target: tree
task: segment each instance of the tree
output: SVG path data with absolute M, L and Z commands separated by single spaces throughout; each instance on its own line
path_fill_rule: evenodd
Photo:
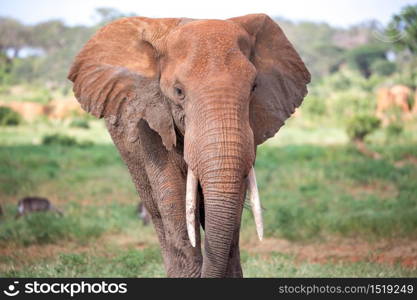
M 281 18 L 275 18 L 275 20 L 283 30 L 293 44 L 308 67 L 314 81 L 315 80 L 330 73 L 336 69 L 340 62 L 341 55 L 343 50 L 333 42 L 333 37 L 336 29 L 324 23 L 304 22 L 295 23 Z
M 375 61 L 374 61 L 371 66 L 371 69 L 372 73 L 375 73 L 382 76 L 389 76 L 395 72 L 396 70 L 396 64 L 387 60 L 384 60 L 380 59 Z
M 52 20 L 44 22 L 35 25 L 31 31 L 31 39 L 30 43 L 32 47 L 41 48 L 47 53 L 53 52 L 58 50 L 65 46 L 65 44 L 71 42 L 66 39 L 65 33 L 70 29 L 64 25 L 62 21 L 58 20 Z
M 124 17 L 132 16 L 136 15 L 132 13 L 127 14 L 123 13 L 118 10 L 114 8 L 106 7 L 101 7 L 96 9 L 96 14 L 98 15 L 99 21 L 97 25 L 102 26 L 116 19 Z
M 396 46 L 399 50 L 403 50 L 408 49 L 411 53 L 417 54 L 417 5 L 411 5 L 404 7 L 400 13 L 396 15 L 394 15 L 392 20 L 389 24 L 387 28 L 387 34 L 392 37 L 394 42 Z
M 374 62 L 378 60 L 386 60 L 386 56 L 387 48 L 379 44 L 368 44 L 361 46 L 357 47 L 347 52 L 346 57 L 347 63 L 353 68 L 359 70 L 364 77 L 368 78 L 372 73 L 372 69 L 371 67 Z
M 28 29 L 22 24 L 18 21 L 12 18 L 4 17 L 0 17 L 0 51 L 7 55 L 11 49 L 12 57 L 14 58 L 18 57 L 20 50 L 27 44 L 29 35 Z
M 371 157 L 375 159 L 380 159 L 382 155 L 369 149 L 366 145 L 364 141 L 366 136 L 372 133 L 379 128 L 381 123 L 379 119 L 372 115 L 360 114 L 362 115 L 357 115 L 350 119 L 347 124 L 347 133 L 351 140 L 355 145 L 359 152 L 360 152 L 367 156 Z

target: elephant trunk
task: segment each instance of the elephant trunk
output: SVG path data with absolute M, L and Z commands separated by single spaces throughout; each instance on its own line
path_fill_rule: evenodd
M 260 208 L 257 190 L 254 186 L 256 182 L 252 166 L 255 158 L 254 149 L 253 134 L 250 128 L 248 108 L 238 104 L 243 102 L 222 101 L 218 99 L 200 108 L 199 115 L 204 115 L 204 120 L 188 119 L 185 142 L 185 157 L 189 167 L 187 178 L 187 214 L 187 227 L 190 238 L 191 244 L 195 246 L 195 198 L 196 188 L 199 181 L 203 190 L 205 218 L 205 253 L 203 261 L 202 277 L 222 277 L 226 275 L 232 244 L 238 236 L 245 192 L 249 186 L 255 208 Z M 255 219 L 259 219 L 260 209 L 259 213 L 255 213 Z
M 214 168 L 208 170 L 206 175 L 201 177 L 201 181 L 204 197 L 205 221 L 205 255 L 203 260 L 202 277 L 225 277 L 229 259 L 231 256 L 233 241 L 239 231 L 244 198 L 245 182 L 242 174 L 238 167 Z

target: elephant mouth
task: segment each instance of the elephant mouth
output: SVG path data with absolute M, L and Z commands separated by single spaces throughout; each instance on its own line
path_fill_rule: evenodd
M 196 177 L 191 168 L 188 168 L 186 186 L 186 217 L 187 231 L 190 242 L 193 247 L 197 246 L 196 245 L 196 233 L 195 229 L 196 223 L 197 194 L 197 190 L 199 182 L 198 178 Z M 246 179 L 247 181 L 247 190 L 249 194 L 250 203 L 256 227 L 257 234 L 259 239 L 262 240 L 263 238 L 263 227 L 262 210 L 259 195 L 254 167 L 251 167 Z

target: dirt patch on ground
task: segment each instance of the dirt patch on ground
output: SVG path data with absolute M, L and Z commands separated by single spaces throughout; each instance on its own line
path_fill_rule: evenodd
M 140 250 L 152 246 L 158 246 L 158 243 L 156 235 L 148 234 L 140 235 L 136 234 L 116 233 L 106 234 L 96 240 L 92 240 L 89 244 L 82 245 L 78 243 L 69 241 L 63 241 L 56 244 L 36 245 L 32 245 L 27 247 L 10 244 L 10 245 L 0 247 L 0 269 L 8 269 L 7 265 L 11 263 L 16 267 L 22 267 L 30 265 L 40 260 L 54 258 L 62 254 L 77 253 L 93 253 L 96 255 L 108 257 L 108 253 L 107 249 L 113 247 L 122 247 L 123 249 L 132 248 Z
M 394 166 L 398 168 L 401 168 L 407 165 L 410 165 L 417 166 L 417 157 L 416 157 L 412 155 L 405 155 L 402 160 L 400 160 L 394 163 Z
M 100 242 L 109 245 L 114 245 L 125 249 L 130 248 L 134 248 L 139 250 L 144 249 L 151 246 L 160 246 L 157 239 L 156 234 L 142 234 L 144 235 L 136 234 L 109 234 L 102 237 Z
M 399 193 L 397 187 L 393 183 L 386 181 L 373 181 L 366 184 L 358 184 L 346 186 L 344 185 L 341 186 L 345 193 L 351 195 L 357 199 L 362 199 L 367 197 L 371 195 L 374 195 L 381 199 L 391 199 L 397 197 Z
M 409 269 L 417 269 L 417 238 L 411 239 L 405 239 L 385 240 L 371 243 L 366 241 L 355 239 L 334 239 L 323 242 L 305 243 L 290 242 L 283 239 L 275 239 L 269 238 L 260 242 L 253 239 L 244 244 L 243 248 L 252 253 L 268 256 L 272 252 L 277 252 L 294 255 L 297 261 L 306 261 L 316 263 L 353 262 L 365 261 L 391 265 L 398 264 Z
M 37 118 L 43 115 L 45 115 L 46 111 L 45 107 L 43 104 L 32 102 L 0 102 L 0 106 L 8 107 L 19 114 L 22 118 L 28 121 L 33 121 Z
M 413 270 L 417 269 L 417 238 L 384 240 L 375 242 L 370 242 L 357 239 L 337 238 L 319 242 L 311 242 L 307 243 L 293 242 L 283 239 L 268 238 L 260 242 L 254 238 L 242 241 L 242 249 L 254 254 L 267 258 L 274 252 L 282 253 L 294 256 L 297 262 L 306 262 L 322 264 L 344 262 L 348 263 L 361 262 L 371 262 L 382 264 L 394 265 L 398 264 L 405 268 Z M 86 245 L 81 245 L 74 242 L 62 242 L 58 244 L 34 245 L 27 247 L 19 247 L 12 245 L 0 248 L 0 256 L 7 259 L 0 261 L 0 270 L 9 269 L 12 265 L 19 268 L 30 265 L 40 260 L 57 257 L 61 254 L 76 253 L 91 253 L 105 257 L 109 256 L 108 247 L 141 249 L 158 246 L 158 242 L 155 234 L 146 234 L 142 235 L 125 233 L 105 234 L 100 238 Z
M 2 260 L 0 263 L 0 270 L 4 269 L 8 269 L 8 265 L 12 262 L 13 267 L 22 267 L 31 265 L 35 262 L 43 259 L 56 257 L 61 254 L 74 253 L 81 253 L 92 250 L 87 246 L 81 246 L 75 243 L 71 242 L 67 242 L 65 243 L 54 244 L 40 245 L 33 245 L 26 247 L 19 246 L 13 245 L 4 246 L 0 248 L 0 257 L 8 259 L 6 261 Z

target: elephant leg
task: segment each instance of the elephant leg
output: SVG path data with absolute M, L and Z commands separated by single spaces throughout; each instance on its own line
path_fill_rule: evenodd
M 124 131 L 126 126 L 117 126 L 106 120 L 106 124 L 113 140 L 128 168 L 140 197 L 143 201 L 150 214 L 160 242 L 165 267 L 169 277 L 199 277 L 201 273 L 202 258 L 200 244 L 194 248 L 190 244 L 186 228 L 185 213 L 185 193 L 186 167 L 181 153 L 174 151 L 168 152 L 163 145 L 160 137 L 155 131 L 151 130 L 145 121 L 140 121 L 138 127 L 139 138 L 133 142 L 128 140 Z M 196 232 L 199 240 L 199 222 L 196 222 Z
M 161 215 L 159 211 L 155 201 L 152 195 L 152 189 L 148 178 L 144 172 L 135 172 L 132 177 L 141 200 L 142 200 L 150 216 L 160 244 L 161 249 L 161 253 L 164 261 L 164 265 L 166 265 L 166 256 L 167 246 L 165 234 L 162 220 Z M 137 164 L 143 168 L 144 170 L 144 164 Z
M 128 141 L 124 132 L 124 126 L 116 126 L 107 120 L 106 121 L 106 125 L 113 140 L 122 158 L 127 166 L 140 198 L 143 202 L 150 215 L 160 244 L 162 256 L 166 266 L 167 262 L 167 246 L 163 223 L 157 204 L 153 196 L 152 188 L 145 170 L 145 165 L 139 140 L 134 142 Z
M 152 191 L 153 202 L 159 212 L 164 234 L 164 249 L 163 253 L 166 271 L 169 277 L 199 277 L 201 273 L 202 258 L 200 245 L 199 230 L 199 222 L 196 222 L 197 245 L 194 249 L 190 243 L 187 232 L 185 213 L 185 196 L 187 168 L 180 151 L 168 151 L 163 147 L 160 136 L 155 132 L 151 130 L 146 122 L 140 122 L 141 142 L 141 146 L 144 155 L 145 169 Z
M 132 172 L 132 177 L 136 185 L 138 193 L 150 215 L 160 244 L 161 252 L 164 264 L 167 270 L 169 270 L 168 266 L 172 265 L 171 252 L 172 236 L 171 238 L 167 238 L 169 235 L 169 231 L 166 230 L 166 224 L 164 227 L 164 221 L 160 209 L 158 205 L 158 193 L 153 192 L 150 182 L 148 177 L 144 171 L 146 166 L 140 163 L 136 165 L 141 167 L 142 172 Z M 172 273 L 172 277 L 176 276 L 177 273 L 176 268 L 172 268 L 172 272 L 168 272 L 168 274 Z M 167 222 L 165 219 L 165 225 Z
M 191 246 L 187 233 L 185 217 L 185 178 L 181 169 L 174 163 L 171 162 L 162 170 L 151 165 L 146 166 L 147 171 L 151 174 L 150 181 L 152 186 L 157 188 L 153 189 L 153 196 L 158 207 L 161 217 L 165 240 L 165 266 L 169 277 L 200 277 L 201 271 L 202 259 L 200 245 L 198 222 L 196 223 L 197 245 L 195 248 Z

